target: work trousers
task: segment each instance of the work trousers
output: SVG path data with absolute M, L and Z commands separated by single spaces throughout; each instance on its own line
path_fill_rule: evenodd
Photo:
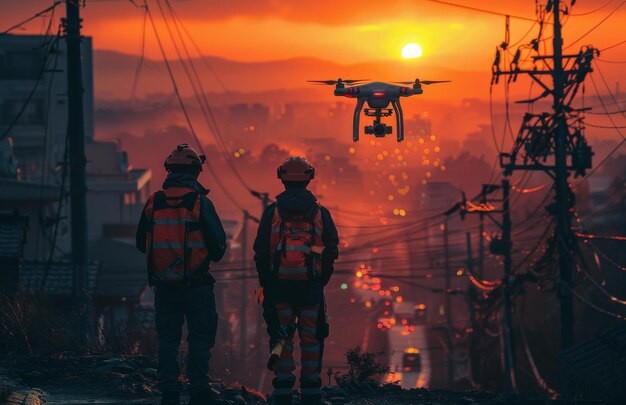
M 320 324 L 325 322 L 325 314 L 321 313 L 324 309 L 320 304 L 299 306 L 287 303 L 277 303 L 275 307 L 280 325 L 282 329 L 290 328 L 293 332 L 287 338 L 273 381 L 274 390 L 272 395 L 278 403 L 291 396 L 296 378 L 294 374 L 296 367 L 293 354 L 294 346 L 293 342 L 296 328 L 299 334 L 301 353 L 301 372 L 300 381 L 303 403 L 318 403 L 321 397 L 320 389 L 322 382 L 320 375 L 322 365 L 323 341 L 326 336 L 320 329 Z M 295 324 L 295 328 L 290 326 Z
M 156 326 L 158 337 L 158 368 L 157 372 L 159 389 L 163 392 L 180 392 L 183 384 L 179 381 L 180 371 L 178 356 L 182 334 L 183 322 L 187 320 L 188 334 L 187 339 L 188 343 L 187 376 L 190 383 L 190 392 L 194 393 L 208 389 L 208 374 L 210 354 L 210 349 L 214 346 L 217 328 L 218 316 L 216 309 L 213 284 L 207 284 L 196 286 L 159 285 L 155 287 Z

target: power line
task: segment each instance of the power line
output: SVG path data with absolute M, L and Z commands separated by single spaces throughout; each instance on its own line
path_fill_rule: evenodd
M 582 35 L 577 39 L 564 48 L 562 50 L 566 50 L 575 44 L 580 41 L 597 28 L 612 16 L 620 8 L 626 3 L 626 1 L 622 1 L 621 3 L 606 16 L 590 29 Z
M 175 28 L 193 74 L 200 91 L 200 95 L 198 95 L 197 88 L 190 76 L 189 79 L 195 94 L 196 94 L 202 112 L 206 120 L 213 132 L 216 140 L 222 149 L 222 153 L 227 164 L 232 172 L 245 189 L 251 193 L 252 189 L 243 178 L 232 161 L 232 158 L 228 152 L 228 148 L 220 129 L 211 107 L 194 63 L 181 32 L 179 28 L 179 23 L 182 27 L 182 22 L 174 15 L 174 10 L 169 0 L 164 0 L 172 17 L 173 24 Z M 160 0 L 156 0 L 162 14 L 167 28 L 172 36 L 167 20 L 167 17 L 162 8 Z M 177 52 L 179 51 L 172 35 L 173 42 Z M 181 61 L 184 67 L 184 61 L 181 57 Z M 187 75 L 189 75 L 188 71 L 184 69 Z
M 532 22 L 536 22 L 536 19 L 504 13 L 475 7 L 468 6 L 450 2 L 439 0 L 425 0 L 427 1 L 435 3 L 468 10 L 474 11 L 482 13 L 513 18 L 514 19 L 522 20 Z
M 597 58 L 596 59 L 597 61 L 605 63 L 618 64 L 626 64 L 626 60 L 622 60 L 618 61 L 608 60 Z
M 600 68 L 600 67 L 596 62 L 596 70 L 599 74 L 602 81 L 605 86 L 606 89 L 613 102 L 617 104 L 617 101 L 610 88 Z M 623 111 L 622 114 L 625 118 L 626 116 L 626 115 Z M 613 120 L 611 122 L 614 124 Z
M 568 15 L 573 16 L 584 16 L 592 14 L 604 8 L 613 2 L 615 0 L 609 0 L 608 2 L 597 8 L 593 10 L 585 12 L 577 13 L 571 13 Z
M 204 154 L 204 149 L 196 133 L 184 103 L 171 67 L 156 27 L 151 11 L 146 2 L 144 2 L 144 6 L 149 19 L 165 64 L 176 95 L 187 124 L 201 152 Z M 231 202 L 236 207 L 241 211 L 245 211 L 244 209 L 230 193 L 226 187 L 221 182 L 211 164 L 210 159 L 205 162 L 214 179 L 220 188 Z
M 143 10 L 142 32 L 141 45 L 140 58 L 136 68 L 131 87 L 130 101 L 134 100 L 136 95 L 136 91 L 140 75 L 143 65 L 145 57 L 146 32 L 147 30 L 147 8 L 139 5 Z
M 605 51 L 616 47 L 626 43 L 626 40 L 624 40 L 617 43 L 604 48 L 599 50 L 600 52 L 604 52 Z
M 1 37 L 7 34 L 15 29 L 20 27 L 37 18 L 53 10 L 59 5 L 63 3 L 63 1 L 55 1 L 52 5 L 28 18 L 16 24 L 1 32 L 0 33 L 0 37 Z
M 8 125 L 6 129 L 4 130 L 0 136 L 0 141 L 7 137 L 15 125 L 17 125 L 22 116 L 25 112 L 29 104 L 36 92 L 46 70 L 47 63 L 50 56 L 53 52 L 58 52 L 58 49 L 55 48 L 58 43 L 58 38 L 60 35 L 60 30 L 57 36 L 57 40 L 52 41 L 52 45 L 47 48 L 44 52 L 42 59 L 42 64 L 40 68 L 34 84 L 31 90 L 24 101 L 20 109 L 13 119 Z

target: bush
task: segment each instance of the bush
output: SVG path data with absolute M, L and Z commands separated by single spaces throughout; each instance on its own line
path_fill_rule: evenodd
M 360 346 L 357 346 L 347 351 L 346 356 L 349 368 L 348 372 L 342 375 L 336 377 L 338 385 L 347 382 L 364 382 L 373 380 L 373 377 L 390 373 L 390 368 L 376 361 L 376 358 L 381 356 L 383 352 L 376 353 L 362 352 Z
M 0 297 L 0 346 L 7 352 L 12 352 L 20 354 L 33 354 L 37 352 L 50 353 L 75 347 L 77 343 L 76 339 L 72 332 L 72 326 L 75 322 L 70 306 L 62 304 L 51 298 L 36 294 L 28 294 L 24 292 L 19 292 L 13 296 Z

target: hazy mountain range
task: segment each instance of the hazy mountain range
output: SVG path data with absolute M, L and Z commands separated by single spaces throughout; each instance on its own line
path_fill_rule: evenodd
M 386 81 L 409 81 L 418 77 L 423 80 L 453 80 L 451 84 L 427 87 L 428 97 L 434 99 L 449 99 L 452 91 L 458 97 L 477 97 L 482 98 L 488 94 L 488 86 L 491 74 L 487 65 L 482 72 L 465 71 L 426 65 L 419 62 L 387 61 L 353 64 L 339 64 L 318 58 L 300 58 L 262 62 L 240 62 L 207 55 L 204 59 L 198 58 L 193 60 L 206 92 L 263 93 L 279 90 L 287 90 L 287 99 L 318 100 L 322 97 L 327 97 L 333 89 L 306 84 L 306 80 L 333 79 L 337 77 Z M 105 99 L 126 98 L 130 96 L 134 77 L 140 60 L 138 56 L 105 50 L 95 50 L 94 55 L 94 69 L 96 92 L 96 97 Z M 163 61 L 144 59 L 137 84 L 137 96 L 141 98 L 154 93 L 171 93 L 173 88 Z M 190 95 L 188 83 L 180 61 L 171 61 L 171 66 L 179 86 L 186 95 Z M 291 95 L 289 90 L 300 90 Z

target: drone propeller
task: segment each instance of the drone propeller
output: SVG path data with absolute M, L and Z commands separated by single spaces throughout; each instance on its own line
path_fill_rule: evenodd
M 344 79 L 341 79 L 337 80 L 308 80 L 307 82 L 320 85 L 335 85 L 341 82 L 345 84 L 351 85 L 355 84 L 369 80 L 370 79 L 357 79 L 359 80 L 350 79 L 342 80 Z
M 442 80 L 432 81 L 426 80 L 422 81 L 422 80 L 417 79 L 414 81 L 392 82 L 394 83 L 408 85 L 413 84 L 422 84 L 427 85 L 441 83 L 452 82 L 449 80 Z

